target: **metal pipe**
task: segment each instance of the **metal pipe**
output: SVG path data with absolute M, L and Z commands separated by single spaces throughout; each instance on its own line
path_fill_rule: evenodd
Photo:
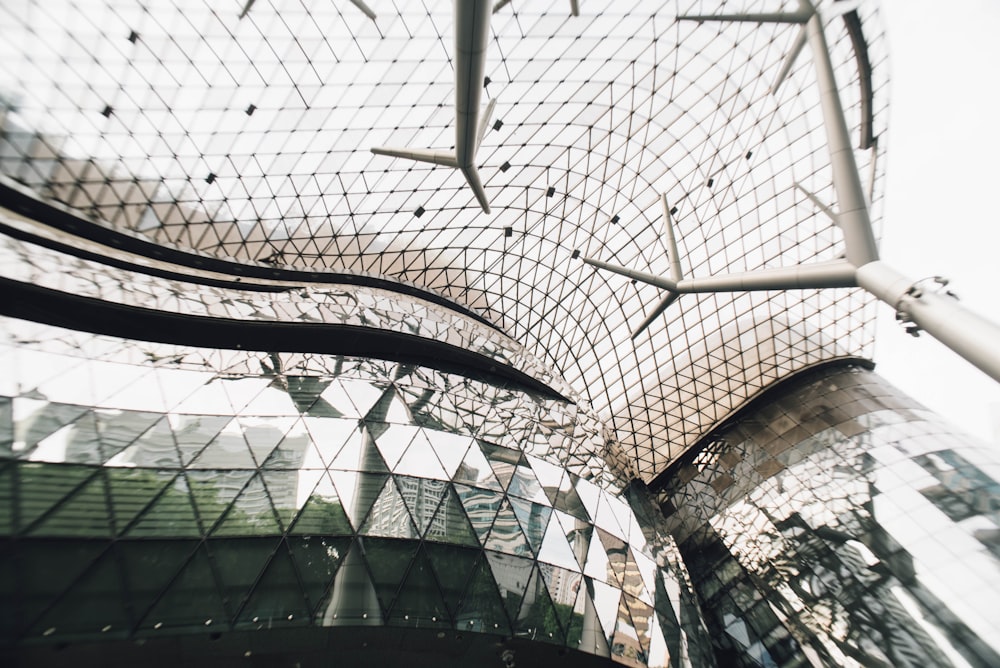
M 883 301 L 893 306 L 904 319 L 908 319 L 991 377 L 1000 383 L 1000 326 L 962 307 L 954 296 L 937 293 L 921 287 L 883 262 L 875 261 L 857 269 L 858 284 Z

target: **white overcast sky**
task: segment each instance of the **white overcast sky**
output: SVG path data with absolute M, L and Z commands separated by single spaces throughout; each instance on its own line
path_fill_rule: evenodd
M 883 259 L 913 279 L 939 274 L 952 280 L 950 287 L 970 309 L 1000 324 L 1000 2 L 996 0 L 882 0 L 882 15 L 888 37 L 891 73 L 886 198 L 882 245 Z M 881 307 L 874 357 L 881 375 L 951 421 L 965 426 L 968 431 L 1000 446 L 1000 386 L 926 334 L 910 338 L 894 321 L 890 307 Z

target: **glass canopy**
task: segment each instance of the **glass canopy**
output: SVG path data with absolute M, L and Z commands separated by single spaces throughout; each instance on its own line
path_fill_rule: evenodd
M 350 0 L 176 0 L 146 4 L 123 0 L 10 0 L 0 10 L 0 176 L 102 222 L 172 245 L 247 262 L 380 274 L 434 290 L 482 314 L 554 368 L 606 418 L 647 480 L 768 383 L 825 359 L 870 354 L 872 310 L 867 299 L 852 290 L 684 296 L 632 341 L 629 335 L 662 298 L 659 289 L 595 270 L 579 258 L 591 257 L 659 274 L 668 273 L 661 194 L 672 209 L 684 275 L 702 276 L 839 257 L 842 235 L 814 200 L 832 205 L 831 173 L 810 54 L 804 50 L 779 90 L 770 91 L 795 40 L 795 26 L 681 22 L 678 14 L 779 10 L 795 2 L 581 0 L 577 17 L 563 1 L 513 0 L 492 13 L 486 48 L 481 106 L 496 101 L 475 160 L 493 213 L 485 214 L 462 175 L 448 167 L 372 154 L 379 145 L 450 151 L 456 144 L 456 43 L 452 1 L 368 0 L 374 20 Z M 885 114 L 885 54 L 877 13 L 869 5 L 826 22 L 827 34 L 857 158 L 878 218 Z

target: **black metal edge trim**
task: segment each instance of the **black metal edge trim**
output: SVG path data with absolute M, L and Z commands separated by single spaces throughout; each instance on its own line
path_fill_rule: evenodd
M 853 46 L 859 77 L 861 110 L 860 139 L 859 148 L 866 150 L 872 147 L 874 140 L 874 109 L 872 75 L 872 69 L 867 44 L 863 32 L 861 21 L 856 9 L 842 15 L 844 22 Z
M 391 331 L 350 325 L 249 321 L 178 314 L 137 307 L 126 306 L 92 298 L 74 295 L 0 277 L 0 314 L 59 327 L 122 338 L 198 347 L 269 352 L 312 353 L 374 358 L 423 366 L 444 372 L 483 379 L 504 386 L 511 387 L 548 399 L 571 401 L 552 388 L 521 371 L 481 354 L 448 343 Z
M 247 264 L 169 247 L 106 227 L 56 205 L 42 201 L 29 189 L 20 184 L 15 185 L 5 180 L 0 180 L 0 205 L 38 222 L 70 234 L 141 256 L 199 270 L 206 270 L 238 277 L 249 277 L 259 279 L 328 284 L 349 284 L 381 289 L 416 297 L 434 303 L 471 318 L 498 331 L 502 331 L 498 326 L 474 311 L 442 296 L 415 286 L 377 277 L 357 274 L 261 266 L 257 264 Z M 188 275 L 183 279 L 189 282 L 209 284 L 205 278 Z M 134 270 L 152 274 L 148 267 L 136 264 Z M 81 251 L 66 245 L 67 252 L 80 256 Z M 101 261 L 109 264 L 104 256 L 96 256 Z M 238 284 L 243 290 L 248 286 Z

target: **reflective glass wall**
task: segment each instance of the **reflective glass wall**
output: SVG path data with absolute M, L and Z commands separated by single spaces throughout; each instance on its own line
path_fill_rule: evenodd
M 715 434 L 701 450 L 686 457 L 659 485 L 658 500 L 694 581 L 722 664 L 736 666 L 844 665 L 849 666 L 1000 666 L 1000 483 L 1000 459 L 865 369 L 839 366 L 814 372 L 777 388 Z
M 652 526 L 640 526 L 621 485 L 602 462 L 610 443 L 607 430 L 591 411 L 572 401 L 542 398 L 522 389 L 402 363 L 328 355 L 214 350 L 130 341 L 4 318 L 0 346 L 0 529 L 3 533 L 0 634 L 7 644 L 96 642 L 303 627 L 375 626 L 450 630 L 546 643 L 636 666 L 679 666 L 712 660 L 692 592 L 673 540 Z M 634 496 L 641 513 L 653 506 Z

